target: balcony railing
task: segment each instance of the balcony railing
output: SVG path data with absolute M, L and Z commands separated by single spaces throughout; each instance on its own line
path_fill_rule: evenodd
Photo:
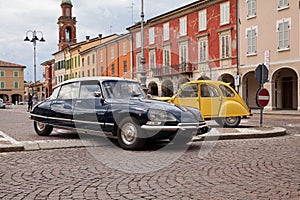
M 181 63 L 183 64 L 179 64 L 168 66 L 163 66 L 159 68 L 152 68 L 154 77 L 158 77 L 174 75 L 183 74 L 192 74 L 195 69 L 195 66 L 191 63 Z

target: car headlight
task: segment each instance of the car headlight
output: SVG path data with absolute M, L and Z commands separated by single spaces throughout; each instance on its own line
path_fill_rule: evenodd
M 154 109 L 150 109 L 148 112 L 148 116 L 149 120 L 154 121 L 176 121 L 176 120 L 175 116 L 170 113 L 167 112 L 163 110 Z

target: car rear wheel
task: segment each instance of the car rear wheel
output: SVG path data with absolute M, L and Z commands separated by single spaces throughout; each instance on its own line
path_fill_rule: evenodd
M 40 136 L 49 136 L 51 133 L 53 129 L 53 126 L 45 124 L 46 123 L 42 123 L 40 122 L 34 121 L 34 128 L 36 133 Z
M 234 117 L 230 117 L 220 118 L 216 119 L 216 121 L 220 126 L 225 127 L 236 127 L 240 124 L 241 118 L 240 116 L 236 116 Z
M 120 122 L 118 131 L 117 136 L 118 142 L 121 147 L 122 148 L 126 150 L 138 150 L 142 148 L 145 144 L 146 142 L 146 138 L 142 137 L 141 136 L 141 130 L 139 126 L 137 121 L 129 117 L 124 119 Z

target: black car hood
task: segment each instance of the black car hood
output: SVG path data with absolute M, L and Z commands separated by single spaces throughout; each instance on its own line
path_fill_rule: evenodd
M 177 110 L 180 112 L 184 111 L 185 112 L 188 110 L 184 108 L 184 107 L 170 103 L 165 102 L 161 101 L 154 100 L 142 98 L 136 98 L 134 97 L 130 99 L 114 99 L 110 100 L 110 103 L 115 104 L 124 104 L 135 107 L 139 107 L 144 109 L 147 110 L 151 108 L 154 109 L 160 109 L 168 111 L 169 110 Z
M 154 100 L 142 98 L 132 98 L 130 99 L 114 99 L 110 100 L 110 102 L 112 106 L 114 105 L 120 108 L 122 104 L 123 105 L 129 107 L 128 109 L 133 110 L 138 110 L 142 112 L 148 112 L 149 109 L 156 109 L 163 110 L 167 112 L 171 113 L 177 117 L 182 122 L 189 122 L 193 119 L 196 121 L 198 121 L 195 116 L 195 113 L 192 112 L 184 107 L 170 103 Z

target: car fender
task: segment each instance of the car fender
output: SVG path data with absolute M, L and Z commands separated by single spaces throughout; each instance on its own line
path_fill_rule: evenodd
M 223 117 L 240 116 L 249 116 L 250 114 L 249 110 L 242 105 L 238 102 L 233 100 L 226 100 L 226 102 L 222 104 L 219 113 L 219 117 Z

